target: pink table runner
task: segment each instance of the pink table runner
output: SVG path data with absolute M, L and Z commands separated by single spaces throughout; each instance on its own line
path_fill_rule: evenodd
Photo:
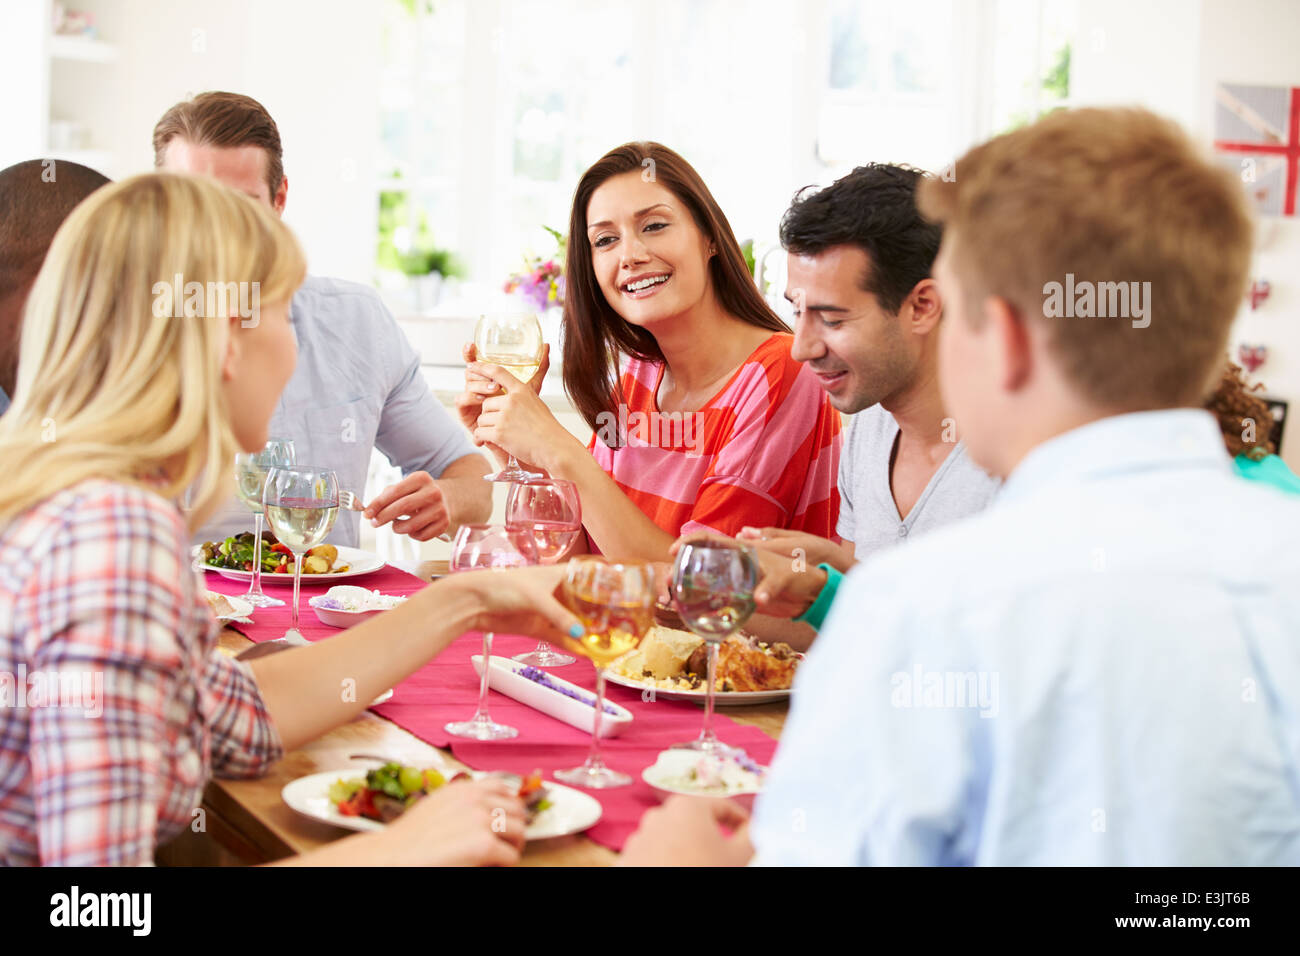
M 394 698 L 371 709 L 431 745 L 451 749 L 455 756 L 471 768 L 525 773 L 540 768 L 549 779 L 555 770 L 578 766 L 585 760 L 591 736 L 492 690 L 488 705 L 494 720 L 518 728 L 520 736 L 508 741 L 482 742 L 449 737 L 442 726 L 449 721 L 467 719 L 475 712 L 479 683 L 469 658 L 482 652 L 481 633 L 469 632 L 454 642 L 439 656 L 394 688 Z M 608 765 L 635 778 L 632 786 L 587 792 L 601 802 L 604 810 L 601 821 L 586 834 L 595 841 L 617 852 L 634 830 L 642 813 L 659 802 L 656 792 L 641 780 L 641 770 L 654 763 L 658 753 L 675 743 L 695 738 L 702 724 L 703 707 L 664 700 L 644 701 L 639 693 L 607 682 L 607 698 L 631 711 L 635 719 L 621 736 L 602 740 L 602 752 Z M 725 743 L 743 748 L 761 764 L 770 764 L 777 741 L 756 728 L 739 724 L 719 712 L 715 717 L 715 730 Z M 426 585 L 420 579 L 390 566 L 355 580 L 359 585 L 388 594 L 412 594 Z M 290 609 L 286 607 L 257 609 L 253 624 L 236 627 L 256 643 L 281 637 L 290 624 Z M 300 632 L 313 642 L 340 632 L 320 623 L 306 601 L 328 588 L 303 581 Z M 581 658 L 574 664 L 550 670 L 560 677 L 594 692 L 595 673 L 590 661 Z M 492 654 L 507 657 L 531 649 L 537 640 L 519 635 L 496 635 Z M 240 595 L 248 586 L 207 571 L 207 587 L 220 593 Z M 293 588 L 263 584 L 264 590 L 290 601 Z

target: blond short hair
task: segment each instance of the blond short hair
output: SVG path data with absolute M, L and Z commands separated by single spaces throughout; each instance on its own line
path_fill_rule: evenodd
M 953 267 L 966 288 L 969 321 L 981 321 L 980 305 L 989 295 L 1002 298 L 1029 320 L 1048 323 L 1048 348 L 1068 381 L 1087 400 L 1113 410 L 1131 410 L 1200 404 L 1216 372 L 1247 282 L 1252 242 L 1252 222 L 1240 183 L 1204 156 L 1177 124 L 1142 109 L 1087 109 L 1061 111 L 975 147 L 956 163 L 955 177 L 922 181 L 917 202 L 927 217 L 944 223 Z M 1150 283 L 1149 324 L 1142 328 L 1121 318 L 1048 317 L 1044 308 L 1048 283 L 1064 283 L 1068 273 L 1076 283 Z
M 287 302 L 305 276 L 305 258 L 293 234 L 264 206 L 209 179 L 173 173 L 152 173 L 101 188 L 77 207 L 59 229 L 33 286 L 24 315 L 17 385 L 12 406 L 0 420 L 0 458 L 6 465 L 6 480 L 0 484 L 0 520 L 12 517 L 55 492 L 93 476 L 131 482 L 166 473 L 162 493 L 175 499 L 202 473 L 193 495 L 196 513 L 209 508 L 223 497 L 236 447 L 221 387 L 221 363 L 231 331 L 228 317 L 157 317 L 157 285 L 178 275 L 203 284 L 257 282 L 262 305 Z

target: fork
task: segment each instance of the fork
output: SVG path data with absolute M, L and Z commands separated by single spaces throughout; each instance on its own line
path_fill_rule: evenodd
M 366 510 L 360 499 L 355 494 L 350 491 L 340 491 L 339 496 L 340 506 L 345 509 L 361 512 Z M 438 540 L 450 542 L 453 540 L 449 533 L 444 532 L 438 536 Z

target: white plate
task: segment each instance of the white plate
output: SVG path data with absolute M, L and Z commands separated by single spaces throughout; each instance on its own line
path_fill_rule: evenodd
M 377 555 L 360 549 L 339 545 L 335 564 L 349 565 L 349 570 L 341 573 L 311 574 L 303 573 L 302 583 L 332 582 L 371 573 L 381 569 L 386 565 L 384 559 Z M 208 571 L 217 573 L 229 579 L 244 581 L 251 580 L 252 572 L 213 567 L 200 561 L 199 566 Z M 262 572 L 261 581 L 263 585 L 270 583 L 292 585 L 294 575 Z
M 687 750 L 666 750 L 659 754 L 655 764 L 645 768 L 642 773 L 642 779 L 654 789 L 664 794 L 679 794 L 691 796 L 712 796 L 731 797 L 761 792 L 761 784 L 726 789 L 695 787 L 683 784 L 680 780 L 703 755 L 699 752 Z
M 375 831 L 385 827 L 383 823 L 365 818 L 343 816 L 328 797 L 329 787 L 337 780 L 364 780 L 367 768 L 349 768 L 309 775 L 290 782 L 282 790 L 282 798 L 291 809 L 305 816 L 343 828 L 358 831 Z M 600 820 L 603 810 L 601 804 L 588 794 L 550 781 L 544 781 L 552 806 L 540 813 L 526 831 L 526 839 L 539 840 L 577 833 L 586 830 Z M 448 778 L 457 771 L 448 768 L 438 767 Z M 473 772 L 474 777 L 486 776 L 479 772 Z
M 595 711 L 593 704 L 584 703 L 518 674 L 526 665 L 507 658 L 493 655 L 488 685 L 499 692 L 587 733 L 592 733 Z M 605 713 L 601 722 L 601 738 L 612 737 L 622 733 L 633 720 L 631 712 L 606 698 L 605 704 L 617 710 L 615 714 Z M 593 692 L 558 677 L 553 672 L 545 671 L 547 679 L 556 685 L 581 694 L 586 699 L 595 701 Z M 473 655 L 472 663 L 477 675 L 482 675 L 482 655 Z
M 650 682 L 643 682 L 624 677 L 607 668 L 605 681 L 634 690 L 642 691 L 643 700 L 650 700 L 650 692 L 656 699 L 691 702 L 704 705 L 707 694 L 706 690 L 670 690 L 656 687 Z M 791 689 L 769 691 L 751 692 L 715 692 L 714 701 L 716 707 L 745 706 L 787 700 L 791 694 Z

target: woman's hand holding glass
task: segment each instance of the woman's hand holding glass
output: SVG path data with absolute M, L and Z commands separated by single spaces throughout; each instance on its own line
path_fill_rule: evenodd
M 604 705 L 604 668 L 638 645 L 653 622 L 656 587 L 654 566 L 647 564 L 610 564 L 601 558 L 588 556 L 571 560 L 568 565 L 565 586 L 565 600 L 584 625 L 579 636 L 566 638 L 565 646 L 591 659 L 596 669 L 596 697 L 592 747 L 585 763 L 580 767 L 555 772 L 554 777 L 564 783 L 596 789 L 625 786 L 631 783 L 631 776 L 606 767 L 600 750 L 600 728 Z
M 559 422 L 534 388 L 545 374 L 546 360 L 531 383 L 522 383 L 503 367 L 476 361 L 467 366 L 467 387 L 473 390 L 457 400 L 458 410 L 476 443 L 490 446 L 546 472 L 556 449 L 579 443 Z M 478 415 L 469 421 L 469 412 L 475 405 L 466 399 L 471 394 L 477 397 Z M 471 385 L 469 378 L 472 374 L 482 381 Z

